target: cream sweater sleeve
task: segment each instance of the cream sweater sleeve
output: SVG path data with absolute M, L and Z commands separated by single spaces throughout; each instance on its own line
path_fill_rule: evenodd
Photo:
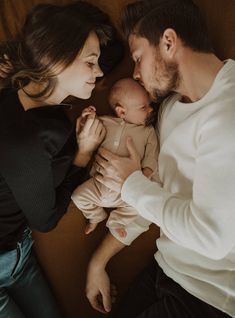
M 231 105 L 231 107 L 223 108 L 218 106 L 218 110 L 208 116 L 208 121 L 201 118 L 204 123 L 196 122 L 194 127 L 188 126 L 184 126 L 185 133 L 189 133 L 196 134 L 195 139 L 197 143 L 197 149 L 194 160 L 194 170 L 192 184 L 192 197 L 188 198 L 182 193 L 174 193 L 164 190 L 159 183 L 150 181 L 140 172 L 135 172 L 127 179 L 122 188 L 122 199 L 129 204 L 136 208 L 141 216 L 158 225 L 167 237 L 176 243 L 184 247 L 195 251 L 211 259 L 220 259 L 226 256 L 235 245 L 235 236 L 234 232 L 235 218 L 235 113 L 234 109 L 235 105 Z M 185 155 L 177 151 L 177 145 L 173 141 L 171 146 L 176 148 L 170 154 L 174 153 L 174 159 L 184 167 Z M 174 171 L 170 171 L 167 173 L 174 173 Z M 196 128 L 200 125 L 200 129 Z

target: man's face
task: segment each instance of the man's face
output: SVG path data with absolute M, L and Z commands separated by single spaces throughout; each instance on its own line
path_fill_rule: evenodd
M 131 54 L 133 59 L 135 63 L 135 67 L 133 77 L 141 83 L 149 93 L 152 99 L 155 100 L 159 96 L 166 96 L 170 92 L 176 90 L 179 85 L 180 79 L 178 68 L 178 64 L 171 62 L 166 62 L 161 55 L 159 48 L 154 46 L 149 43 L 147 39 L 131 34 L 129 37 L 129 45 Z

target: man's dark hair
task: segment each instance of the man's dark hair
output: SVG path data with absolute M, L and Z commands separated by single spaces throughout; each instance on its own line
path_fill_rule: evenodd
M 132 3 L 126 6 L 123 13 L 122 22 L 122 28 L 126 39 L 132 33 L 145 38 L 153 45 L 158 45 L 161 37 L 167 28 L 173 28 L 185 46 L 189 47 L 193 50 L 198 52 L 209 53 L 213 52 L 213 50 L 209 38 L 206 23 L 198 7 L 190 0 L 144 0 Z

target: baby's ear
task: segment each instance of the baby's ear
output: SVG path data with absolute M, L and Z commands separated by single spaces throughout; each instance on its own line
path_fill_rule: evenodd
M 126 112 L 125 108 L 119 104 L 119 106 L 118 104 L 115 108 L 115 111 L 117 115 L 117 117 L 121 118 L 125 118 Z

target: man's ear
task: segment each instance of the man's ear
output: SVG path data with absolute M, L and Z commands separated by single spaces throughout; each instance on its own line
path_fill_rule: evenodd
M 169 28 L 165 30 L 160 40 L 160 47 L 162 55 L 163 56 L 166 58 L 171 59 L 173 58 L 176 52 L 179 38 L 178 37 L 174 29 L 170 28 Z
M 115 108 L 115 111 L 117 115 L 119 118 L 123 118 L 124 119 L 126 114 L 126 110 L 125 109 L 122 105 L 118 104 Z

